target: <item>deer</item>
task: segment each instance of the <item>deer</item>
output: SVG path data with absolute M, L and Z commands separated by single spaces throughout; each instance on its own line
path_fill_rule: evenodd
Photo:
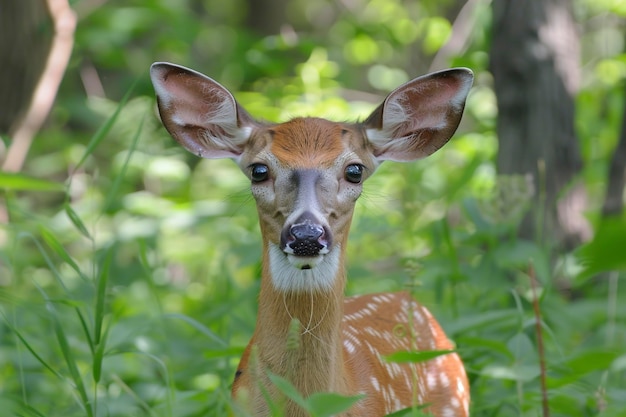
M 406 291 L 346 297 L 346 246 L 356 201 L 362 193 L 363 184 L 383 161 L 410 162 L 429 156 L 446 144 L 458 128 L 473 79 L 473 72 L 466 68 L 448 69 L 415 78 L 391 92 L 365 120 L 354 123 L 336 122 L 314 117 L 298 117 L 282 123 L 272 123 L 254 119 L 224 86 L 199 72 L 170 63 L 156 62 L 151 66 L 150 74 L 162 123 L 171 136 L 184 148 L 201 158 L 229 158 L 235 161 L 249 180 L 251 193 L 256 203 L 262 242 L 261 276 L 256 326 L 250 341 L 240 360 L 232 387 L 234 403 L 242 406 L 252 416 L 272 416 L 272 403 L 281 404 L 284 416 L 297 417 L 308 415 L 300 405 L 286 397 L 269 377 L 270 373 L 285 378 L 306 398 L 314 393 L 329 392 L 347 396 L 363 396 L 340 416 L 377 417 L 413 406 L 438 417 L 468 416 L 470 398 L 468 378 L 459 355 L 435 318 Z M 448 351 L 425 362 L 401 363 L 386 361 L 384 357 L 396 351 Z M 288 343 L 294 333 L 298 338 L 296 343 Z

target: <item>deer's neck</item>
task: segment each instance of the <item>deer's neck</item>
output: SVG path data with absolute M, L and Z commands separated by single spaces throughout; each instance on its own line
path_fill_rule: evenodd
M 345 283 L 344 253 L 340 245 L 334 248 L 337 253 L 332 252 L 327 255 L 329 264 L 317 266 L 307 270 L 298 270 L 275 264 L 281 261 L 272 255 L 272 247 L 266 247 L 264 251 L 263 274 L 259 302 L 258 320 L 255 335 L 260 369 L 264 368 L 289 380 L 305 397 L 312 393 L 321 391 L 346 392 L 343 376 L 344 361 L 342 357 L 341 324 L 343 313 L 343 295 Z M 276 273 L 282 274 L 281 280 L 293 280 L 294 290 L 276 289 Z M 302 286 L 312 286 L 304 291 Z M 333 276 L 324 276 L 332 272 Z

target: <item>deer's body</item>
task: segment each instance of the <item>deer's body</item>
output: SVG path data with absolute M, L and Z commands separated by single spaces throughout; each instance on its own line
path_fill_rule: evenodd
M 403 351 L 446 350 L 454 348 L 439 325 L 425 308 L 414 301 L 407 292 L 368 295 L 336 300 L 342 308 L 334 312 L 325 310 L 329 299 L 318 297 L 291 297 L 280 312 L 285 325 L 295 316 L 310 329 L 301 335 L 301 349 L 290 349 L 287 345 L 287 329 L 274 334 L 264 324 L 257 329 L 241 360 L 233 388 L 234 396 L 240 389 L 249 390 L 248 395 L 257 396 L 253 381 L 266 368 L 279 375 L 286 375 L 298 390 L 306 396 L 316 392 L 334 392 L 346 395 L 365 394 L 365 399 L 359 402 L 348 415 L 356 417 L 380 416 L 415 405 L 433 404 L 429 411 L 438 416 L 468 416 L 469 386 L 459 358 L 455 353 L 441 356 L 431 361 L 413 364 L 389 363 L 381 360 L 381 356 Z M 260 398 L 250 402 L 258 407 L 252 409 L 254 415 L 268 415 L 267 404 Z M 254 370 L 249 367 L 249 358 L 252 345 L 258 347 L 258 362 L 263 365 Z M 288 404 L 285 416 L 306 416 L 296 405 Z M 327 327 L 334 318 L 340 325 Z M 285 317 L 284 310 L 293 308 Z M 269 352 L 268 358 L 260 352 Z M 427 325 L 428 331 L 419 330 Z
M 235 159 L 250 180 L 257 205 L 263 242 L 263 264 L 257 324 L 253 337 L 241 360 L 233 386 L 233 394 L 253 416 L 270 416 L 270 402 L 280 403 L 285 397 L 270 381 L 268 372 L 286 378 L 305 398 L 315 392 L 333 392 L 346 395 L 365 394 L 363 398 L 347 412 L 347 416 L 379 416 L 408 407 L 426 404 L 435 416 L 468 416 L 469 388 L 463 365 L 455 352 L 425 362 L 412 364 L 386 363 L 381 357 L 395 352 L 451 349 L 452 345 L 434 318 L 406 293 L 391 293 L 345 298 L 345 251 L 354 205 L 362 190 L 362 184 L 383 160 L 409 161 L 429 155 L 445 144 L 458 125 L 471 81 L 470 70 L 451 70 L 416 79 L 393 92 L 365 122 L 357 124 L 337 123 L 315 118 L 298 118 L 282 124 L 262 124 L 255 121 L 238 105 L 230 93 L 214 81 L 190 70 L 168 64 L 155 64 L 151 70 L 163 122 L 174 138 L 195 154 L 209 158 L 229 157 Z M 284 415 L 291 417 L 306 416 L 306 412 L 293 402 L 284 400 Z

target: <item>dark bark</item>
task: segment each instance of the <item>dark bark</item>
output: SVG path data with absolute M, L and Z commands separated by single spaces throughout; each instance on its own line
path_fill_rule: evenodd
M 287 21 L 287 12 L 288 0 L 248 0 L 247 27 L 259 35 L 265 36 L 272 35 L 279 33 L 282 27 Z
M 53 38 L 54 27 L 45 0 L 2 0 L 0 4 L 0 59 L 2 63 L 0 67 L 0 133 L 9 133 L 16 125 L 28 107 L 36 85 L 43 71 Z
M 494 25 L 490 67 L 493 74 L 498 105 L 497 133 L 499 140 L 497 167 L 499 174 L 532 174 L 535 195 L 530 212 L 523 222 L 520 232 L 522 237 L 538 240 L 547 234 L 553 239 L 568 246 L 581 239 L 580 225 L 574 224 L 582 219 L 564 219 L 557 210 L 558 195 L 572 182 L 582 165 L 579 146 L 574 128 L 574 98 L 580 78 L 578 36 L 569 0 L 493 0 Z
M 609 167 L 607 189 L 602 212 L 604 216 L 618 215 L 622 213 L 623 207 L 624 190 L 626 185 L 626 103 L 624 103 L 621 132 L 620 133 L 619 141 L 613 153 Z M 625 98 L 626 96 L 626 87 L 625 89 Z

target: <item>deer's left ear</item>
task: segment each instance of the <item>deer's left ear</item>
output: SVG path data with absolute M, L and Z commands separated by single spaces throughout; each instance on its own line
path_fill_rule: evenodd
M 198 156 L 206 158 L 239 158 L 256 123 L 236 101 L 231 93 L 217 82 L 193 70 L 173 64 L 158 62 L 151 66 L 150 73 L 157 97 L 159 112 L 164 125 L 173 138 L 188 150 Z
M 465 68 L 456 68 L 426 75 L 415 79 L 401 86 L 389 94 L 384 101 L 364 122 L 368 139 L 373 147 L 375 156 L 378 160 L 411 161 L 428 156 L 443 146 L 455 132 L 460 122 L 467 97 L 473 81 L 473 72 Z

